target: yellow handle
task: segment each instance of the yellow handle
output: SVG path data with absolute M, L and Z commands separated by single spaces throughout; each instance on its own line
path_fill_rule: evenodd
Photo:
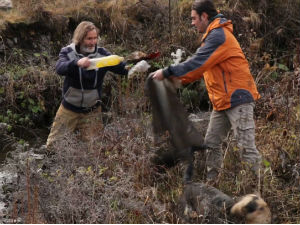
M 99 68 L 105 67 L 118 65 L 120 62 L 124 61 L 124 58 L 117 55 L 112 55 L 108 56 L 99 58 L 94 58 L 89 61 L 91 61 L 91 65 L 86 69 L 89 70 Z
M 124 61 L 124 58 L 116 55 L 111 55 L 109 56 L 100 58 L 98 62 L 96 63 L 96 67 L 98 68 L 110 66 L 114 66 L 119 64 L 120 62 Z

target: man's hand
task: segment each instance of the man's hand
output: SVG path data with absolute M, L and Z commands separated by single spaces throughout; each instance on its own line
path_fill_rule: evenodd
M 164 78 L 163 74 L 162 69 L 160 69 L 152 73 L 153 74 L 152 78 L 158 80 L 163 80 Z
M 84 68 L 86 68 L 90 66 L 90 59 L 87 57 L 83 57 L 85 58 L 81 58 L 77 63 L 78 66 Z

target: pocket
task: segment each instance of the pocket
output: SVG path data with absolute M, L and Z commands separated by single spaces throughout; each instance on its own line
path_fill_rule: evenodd
M 74 87 L 69 87 L 69 88 L 65 94 L 64 97 L 65 101 L 66 101 L 71 104 L 77 107 L 81 107 L 82 95 L 82 94 L 80 89 L 72 88 Z
M 83 95 L 82 107 L 91 107 L 97 104 L 97 103 L 100 99 L 97 88 L 92 90 L 84 90 Z
M 94 106 L 100 98 L 99 94 L 97 89 L 87 90 L 75 89 L 77 88 L 70 87 L 67 91 L 64 96 L 64 99 L 69 103 L 77 107 L 84 107 L 86 108 Z
M 253 129 L 255 128 L 255 124 L 253 116 L 253 106 L 249 104 L 245 104 L 247 105 L 241 105 L 241 108 L 239 109 L 240 115 L 239 125 L 238 127 L 242 130 Z

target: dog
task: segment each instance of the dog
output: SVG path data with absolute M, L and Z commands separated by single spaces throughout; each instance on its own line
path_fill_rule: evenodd
M 233 223 L 264 224 L 271 223 L 271 212 L 267 204 L 259 195 L 253 194 L 249 194 L 237 199 L 231 197 L 214 187 L 201 183 L 191 183 L 186 185 L 178 204 L 179 214 L 186 222 L 190 223 L 196 220 L 199 223 Z

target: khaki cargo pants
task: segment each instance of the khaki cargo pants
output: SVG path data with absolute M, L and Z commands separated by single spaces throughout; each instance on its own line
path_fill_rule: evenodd
M 227 135 L 231 128 L 233 131 L 235 140 L 236 138 L 237 145 L 239 149 L 242 160 L 247 163 L 252 170 L 257 173 L 260 167 L 261 161 L 261 156 L 256 148 L 255 141 L 255 124 L 253 116 L 253 112 L 255 104 L 253 103 L 247 103 L 222 111 L 213 111 L 211 115 L 210 120 L 205 138 L 205 143 L 208 147 L 207 154 L 207 159 L 206 163 L 207 167 L 207 179 L 213 179 L 216 177 L 223 162 L 223 155 L 221 146 L 223 140 Z
M 54 143 L 61 140 L 69 134 L 79 130 L 80 134 L 80 138 L 84 141 L 89 141 L 94 136 L 98 134 L 97 131 L 103 128 L 101 113 L 101 106 L 89 113 L 78 113 L 71 111 L 67 109 L 61 104 L 57 112 L 53 123 L 51 129 L 50 133 L 47 140 L 47 148 L 51 148 Z

